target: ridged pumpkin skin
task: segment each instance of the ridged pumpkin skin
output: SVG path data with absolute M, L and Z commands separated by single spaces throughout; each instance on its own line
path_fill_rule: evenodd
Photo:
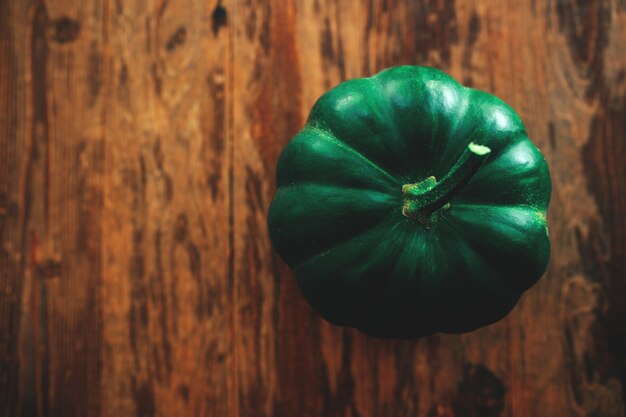
M 280 257 L 293 269 L 304 297 L 327 320 L 338 325 L 355 327 L 368 334 L 379 338 L 417 338 L 437 332 L 463 333 L 501 320 L 516 304 L 520 296 L 542 276 L 549 260 L 550 246 L 545 216 L 552 186 L 544 157 L 529 139 L 517 113 L 494 95 L 464 87 L 442 71 L 426 67 L 402 66 L 385 70 L 372 77 L 346 81 L 324 94 L 315 104 L 303 129 L 285 147 L 277 164 L 277 190 L 269 211 L 268 223 L 271 240 Z

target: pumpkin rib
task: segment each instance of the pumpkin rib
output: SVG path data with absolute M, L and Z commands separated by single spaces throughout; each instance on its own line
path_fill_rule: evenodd
M 379 77 L 375 76 L 366 78 L 371 84 L 373 88 L 377 91 L 380 98 L 378 101 L 379 106 L 381 106 L 381 113 L 385 119 L 386 125 L 389 126 L 390 136 L 395 137 L 395 144 L 403 147 L 398 152 L 391 149 L 387 150 L 395 156 L 401 166 L 402 176 L 410 175 L 409 162 L 405 157 L 401 157 L 397 152 L 406 154 L 408 150 L 407 148 L 406 139 L 400 131 L 396 122 L 392 117 L 395 112 L 389 102 L 389 97 L 384 93 L 384 85 Z
M 400 207 L 390 194 L 374 191 L 308 183 L 306 184 L 297 184 L 287 187 L 281 187 L 271 206 L 269 219 L 272 242 L 280 249 L 288 264 L 294 267 L 307 258 L 368 230 L 382 222 L 393 212 L 393 207 Z M 350 194 L 348 199 L 325 201 L 318 196 L 327 195 L 344 196 Z M 340 239 L 333 238 L 341 235 Z M 370 204 L 365 206 L 366 200 Z M 359 202 L 353 205 L 352 201 Z
M 448 223 L 455 228 L 461 239 L 473 248 L 477 255 L 476 259 L 493 258 L 490 264 L 504 276 L 509 275 L 518 277 L 517 282 L 511 282 L 510 286 L 520 292 L 529 288 L 542 275 L 546 268 L 548 259 L 538 259 L 534 254 L 537 248 L 549 241 L 547 235 L 547 228 L 543 212 L 533 207 L 524 208 L 520 207 L 497 207 L 493 206 L 485 207 L 465 205 L 461 207 L 457 206 L 457 214 L 454 209 L 450 210 Z M 486 220 L 493 213 L 502 215 L 496 221 Z M 506 247 L 499 244 L 505 237 L 509 243 Z M 521 277 L 533 276 L 535 280 L 522 280 Z M 464 216 L 458 213 L 459 207 L 465 211 Z M 512 220 L 512 213 L 516 214 L 517 220 Z M 477 213 L 473 216 L 468 215 L 473 211 Z M 521 213 L 525 217 L 522 224 Z M 515 251 L 510 250 L 514 245 Z M 467 232 L 474 229 L 474 233 Z
M 391 221 L 392 218 L 398 214 L 394 212 L 391 212 L 379 219 L 367 229 L 361 231 L 356 234 L 350 236 L 346 236 L 342 239 L 333 243 L 332 245 L 317 249 L 314 253 L 308 255 L 298 263 L 293 265 L 292 268 L 296 274 L 299 268 L 305 263 L 317 256 L 327 256 L 329 252 L 330 252 L 337 247 L 358 239 L 362 239 L 374 229 L 381 227 Z
M 518 208 L 531 210 L 536 211 L 540 211 L 537 207 L 531 204 L 522 203 L 518 204 L 514 203 L 513 204 L 501 203 L 502 204 L 494 203 L 484 203 L 461 201 L 453 201 L 454 207 L 465 208 L 492 208 L 513 209 Z M 443 214 L 444 218 L 449 214 L 447 213 Z
M 398 182 L 397 178 L 396 178 L 385 170 L 379 166 L 374 162 L 348 144 L 342 141 L 337 137 L 333 134 L 316 126 L 308 125 L 307 124 L 306 129 L 311 129 L 317 131 L 321 137 L 346 150 L 353 153 L 356 157 L 361 158 L 368 163 L 375 169 L 387 177 L 394 182 Z
M 433 265 L 439 262 L 427 255 L 440 256 L 439 252 L 432 247 L 440 245 L 432 234 L 428 234 L 420 227 L 416 225 L 411 229 L 404 228 L 402 240 L 404 244 L 393 265 L 393 272 L 385 282 L 385 287 L 381 289 L 378 306 L 373 313 L 374 317 L 368 318 L 368 322 L 356 327 L 361 330 L 376 337 L 386 338 L 393 337 L 407 339 L 421 336 L 432 333 L 433 327 L 430 323 L 417 321 L 411 329 L 399 330 L 389 324 L 389 315 L 394 316 L 392 323 L 401 323 L 410 315 L 416 315 L 431 314 L 437 317 L 440 304 L 435 301 L 439 299 L 439 283 L 433 277 Z M 425 251 L 414 251 L 422 243 Z M 385 317 L 384 321 L 378 317 Z
M 287 186 L 298 183 L 322 183 L 351 188 L 365 188 L 381 192 L 394 193 L 402 186 L 398 180 L 366 158 L 346 146 L 338 146 L 337 141 L 329 140 L 322 136 L 314 129 L 304 129 L 296 135 L 279 159 L 276 178 L 278 187 Z
M 378 296 L 378 290 L 386 279 L 376 274 L 379 270 L 382 274 L 385 264 L 394 260 L 388 255 L 394 251 L 385 237 L 392 236 L 401 224 L 393 219 L 394 215 L 390 214 L 384 221 L 364 232 L 313 256 L 293 268 L 300 288 L 308 302 L 319 309 L 326 320 L 342 325 L 356 326 L 367 315 L 367 311 Z M 329 303 L 336 307 L 331 309 L 323 308 Z M 356 240 L 360 241 L 360 246 L 353 245 Z M 349 293 L 349 299 L 344 298 Z
M 464 318 L 460 319 L 453 315 L 448 315 L 449 323 L 441 322 L 442 331 L 453 333 L 462 333 L 475 328 L 488 325 L 499 320 L 512 310 L 521 295 L 522 291 L 511 286 L 499 277 L 499 272 L 491 264 L 481 257 L 452 224 L 446 224 L 450 234 L 457 237 L 454 241 L 454 248 L 457 252 L 464 267 L 463 272 L 467 274 L 460 279 L 461 271 L 456 274 L 455 285 L 464 287 L 463 291 L 456 291 L 465 300 L 469 300 L 465 310 Z M 481 295 L 488 298 L 488 302 L 484 297 L 478 301 L 476 295 Z M 457 303 L 453 300 L 448 300 L 448 305 Z M 491 317 L 488 321 L 485 316 Z
M 332 134 L 336 139 L 353 148 L 389 172 L 394 172 L 397 167 L 401 165 L 400 160 L 401 156 L 390 146 L 390 137 L 394 142 L 398 141 L 388 134 L 390 127 L 383 112 L 380 111 L 380 106 L 376 101 L 380 95 L 378 91 L 374 90 L 374 86 L 368 78 L 357 78 L 343 83 L 326 92 L 315 104 L 305 124 L 319 128 Z
M 522 135 L 527 139 L 527 132 L 517 113 L 505 102 L 497 97 L 484 91 L 471 88 L 465 88 L 468 92 L 468 99 L 476 103 L 470 110 L 477 112 L 475 115 L 469 114 L 465 116 L 474 118 L 485 132 L 486 141 L 482 144 L 489 146 L 492 150 L 496 151 L 493 155 L 497 155 L 502 149 L 510 144 L 511 139 L 518 137 L 518 135 Z M 494 136 L 500 136 L 495 140 Z

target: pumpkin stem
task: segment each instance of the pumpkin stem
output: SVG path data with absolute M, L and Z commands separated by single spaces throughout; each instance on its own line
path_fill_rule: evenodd
M 405 199 L 402 212 L 405 216 L 419 221 L 424 227 L 428 228 L 438 219 L 441 209 L 448 209 L 450 201 L 458 192 L 473 176 L 485 161 L 492 150 L 488 147 L 471 142 L 451 170 L 439 182 L 432 176 L 413 184 L 405 184 L 402 188 L 402 193 Z

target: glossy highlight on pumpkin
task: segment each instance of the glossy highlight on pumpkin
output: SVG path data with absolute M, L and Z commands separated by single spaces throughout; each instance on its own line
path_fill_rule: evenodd
M 287 145 L 278 160 L 276 178 L 277 190 L 269 211 L 268 224 L 271 241 L 279 255 L 293 269 L 303 296 L 322 317 L 337 325 L 354 327 L 372 336 L 383 338 L 418 338 L 437 332 L 464 333 L 500 320 L 515 306 L 522 293 L 533 285 L 545 272 L 551 250 L 545 218 L 552 188 L 546 161 L 529 139 L 522 122 L 513 109 L 492 94 L 464 87 L 442 71 L 427 67 L 403 66 L 387 69 L 372 77 L 349 80 L 323 94 L 314 106 L 303 129 Z

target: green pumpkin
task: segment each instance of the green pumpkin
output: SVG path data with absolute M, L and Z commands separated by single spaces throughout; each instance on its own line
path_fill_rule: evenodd
M 426 67 L 402 66 L 385 70 L 372 77 L 348 80 L 324 94 L 315 104 L 304 128 L 285 146 L 277 165 L 277 191 L 270 208 L 268 222 L 271 240 L 277 252 L 294 271 L 303 296 L 322 317 L 337 325 L 354 327 L 379 338 L 416 338 L 438 332 L 462 333 L 496 322 L 505 316 L 516 304 L 521 295 L 543 275 L 551 252 L 545 216 L 552 188 L 546 160 L 528 138 L 522 122 L 513 109 L 492 94 L 464 87 L 442 71 Z

